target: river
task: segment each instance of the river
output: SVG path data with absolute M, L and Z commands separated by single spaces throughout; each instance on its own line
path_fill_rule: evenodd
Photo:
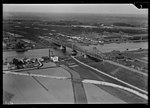
M 118 50 L 123 51 L 127 49 L 128 48 L 129 50 L 140 49 L 138 48 L 148 49 L 148 42 L 141 42 L 139 43 L 119 43 L 121 44 L 114 43 L 101 45 L 97 45 L 83 46 L 81 47 L 88 49 L 88 50 L 92 50 L 94 46 L 95 47 L 100 51 L 103 52 L 109 52 L 113 50 Z M 37 49 L 33 50 L 29 50 L 26 52 L 22 53 L 18 53 L 14 51 L 4 52 L 3 53 L 3 59 L 7 58 L 9 60 L 15 58 L 22 58 L 26 57 L 30 58 L 34 58 L 38 57 L 47 56 L 49 55 L 49 49 Z M 67 48 L 67 52 L 65 53 L 64 53 L 61 51 L 57 49 L 54 49 L 50 48 L 50 51 L 53 51 L 53 54 L 59 56 L 64 56 L 71 52 L 71 49 L 69 48 Z
M 71 50 L 68 48 L 67 47 L 67 51 L 68 52 L 64 53 L 58 49 L 54 49 L 51 48 L 47 49 L 41 49 L 27 50 L 29 51 L 19 53 L 15 51 L 10 51 L 6 52 L 8 51 L 4 52 L 3 53 L 3 59 L 7 58 L 7 60 L 13 60 L 11 59 L 16 58 L 20 59 L 25 57 L 30 58 L 34 58 L 46 56 L 49 56 L 49 50 L 50 49 L 50 50 L 51 51 L 53 51 L 53 54 L 59 56 L 64 56 L 68 54 Z
M 82 47 L 87 49 L 88 50 L 93 50 L 93 47 L 95 47 L 100 51 L 104 53 L 107 52 L 113 51 L 114 50 L 125 51 L 126 49 L 131 50 L 140 49 L 138 48 L 148 49 L 148 42 L 142 42 L 132 43 L 126 42 L 128 43 L 119 43 L 121 44 L 115 43 L 101 45 L 97 45 L 83 46 Z

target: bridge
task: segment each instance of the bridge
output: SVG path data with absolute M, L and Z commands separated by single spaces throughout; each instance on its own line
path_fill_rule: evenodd
M 66 47 L 68 47 L 72 49 L 73 50 L 75 50 L 81 52 L 86 55 L 88 55 L 95 58 L 102 60 L 106 58 L 104 54 L 95 48 L 95 50 L 94 48 L 92 52 L 82 48 L 74 43 L 75 44 L 72 43 L 64 42 L 60 40 L 57 40 L 53 38 L 51 38 L 51 42 L 56 43 L 54 44 L 60 45 L 62 49 L 66 49 Z

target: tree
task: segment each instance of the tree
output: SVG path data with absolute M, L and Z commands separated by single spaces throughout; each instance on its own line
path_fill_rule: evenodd
M 21 49 L 25 47 L 23 43 L 19 42 L 16 44 L 16 48 L 19 49 Z
M 18 59 L 15 58 L 11 61 L 13 61 L 13 65 L 14 64 L 17 66 L 19 62 Z

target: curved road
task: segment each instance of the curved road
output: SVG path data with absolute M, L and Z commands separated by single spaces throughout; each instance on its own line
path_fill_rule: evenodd
M 86 95 L 83 84 L 81 81 L 83 80 L 81 79 L 79 74 L 71 69 L 64 65 L 59 65 L 66 70 L 71 74 L 72 82 L 73 89 L 74 95 L 75 104 L 87 104 L 88 103 Z

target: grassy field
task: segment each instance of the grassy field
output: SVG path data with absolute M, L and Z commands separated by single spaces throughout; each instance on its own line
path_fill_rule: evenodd
M 8 12 L 10 13 L 4 12 L 3 14 L 3 18 L 10 18 L 14 19 L 16 18 L 30 20 L 39 20 L 56 21 L 71 21 L 85 23 L 91 24 L 92 23 L 102 23 L 106 24 L 121 23 L 125 23 L 137 26 L 146 26 L 148 22 L 148 14 L 143 15 L 131 14 L 88 14 L 84 13 L 80 14 L 76 13 L 77 14 L 69 13 L 38 13 L 33 13 L 23 12 L 25 13 L 17 12 L 18 13 L 12 12 Z
M 105 31 L 110 33 L 115 32 L 117 33 L 121 31 L 125 33 L 134 34 L 140 34 L 147 33 L 147 31 L 144 31 L 140 29 L 134 29 L 130 28 L 126 29 L 122 28 L 114 28 L 110 29 L 104 28 L 98 28 L 92 29 L 94 28 L 85 28 L 77 27 L 75 28 L 71 27 L 53 26 L 50 24 L 59 24 L 63 22 L 64 24 L 64 25 L 77 23 L 78 24 L 82 24 L 89 25 L 97 23 L 102 23 L 106 25 L 111 25 L 114 23 L 122 23 L 131 24 L 138 27 L 145 26 L 146 23 L 147 25 L 147 17 L 145 16 L 133 16 L 127 15 L 121 16 L 117 15 L 89 15 L 85 14 L 83 15 L 79 14 L 72 15 L 74 14 L 65 14 L 67 15 L 59 14 L 39 14 L 41 13 L 35 14 L 33 13 L 32 15 L 27 13 L 16 13 L 18 14 L 13 13 L 12 16 L 13 17 L 7 17 L 11 20 L 15 20 L 8 24 L 4 23 L 3 26 L 3 28 L 10 28 L 15 29 L 14 28 L 22 31 L 22 30 L 26 32 L 26 31 L 32 34 L 46 34 L 52 30 L 56 30 L 58 32 L 64 33 L 72 35 L 77 35 L 82 33 L 83 31 L 88 32 L 96 32 L 100 33 Z M 13 19 L 17 18 L 23 23 L 19 24 L 18 24 L 16 20 Z M 28 26 L 31 28 L 25 29 L 24 29 L 24 26 Z M 16 24 L 18 27 L 18 25 L 20 26 L 19 28 L 15 28 Z M 38 27 L 40 29 L 33 29 L 34 27 Z M 47 31 L 42 29 L 44 28 L 48 29 Z M 4 18 L 6 18 L 5 16 Z M 44 20 L 46 21 L 43 21 Z
M 116 77 L 121 80 L 133 85 L 142 89 L 147 90 L 148 86 L 148 77 L 142 75 L 128 70 L 124 68 L 118 66 L 105 62 L 104 63 L 98 62 L 92 63 L 94 62 L 88 62 L 90 61 L 85 59 L 83 60 L 82 58 L 82 61 L 80 57 L 80 60 L 78 57 L 78 59 L 87 64 L 95 68 L 99 69 L 99 70 L 104 72 L 112 76 Z

